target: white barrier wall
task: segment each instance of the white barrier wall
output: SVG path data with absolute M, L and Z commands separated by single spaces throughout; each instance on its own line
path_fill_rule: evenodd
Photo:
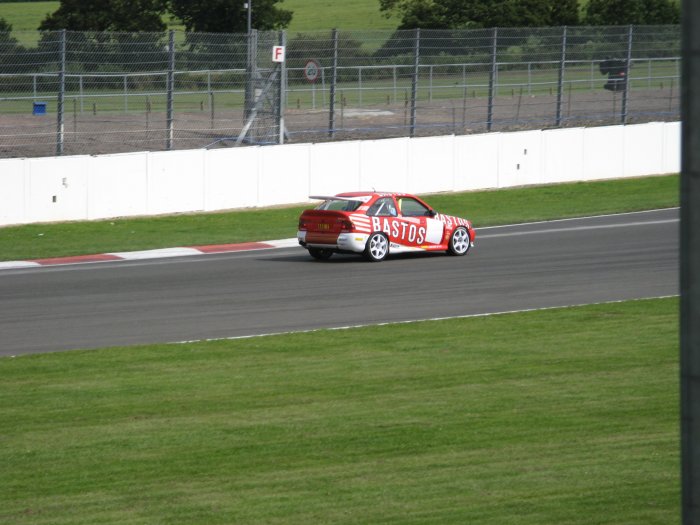
M 58 157 L 0 160 L 0 225 L 219 210 L 306 202 L 309 195 L 324 195 L 347 191 L 371 189 L 417 193 L 471 190 L 672 173 L 680 171 L 680 122 L 589 128 L 580 128 L 469 135 L 222 149 L 132 153 L 115 155 Z
M 87 199 L 88 203 L 88 219 L 100 219 L 124 215 L 124 216 L 145 215 L 149 213 L 148 195 L 149 185 L 149 155 L 145 153 L 89 157 L 87 166 L 89 183 Z
M 0 161 L 0 225 L 19 223 L 25 222 L 26 197 L 28 187 L 26 169 L 29 165 L 22 159 L 9 159 Z

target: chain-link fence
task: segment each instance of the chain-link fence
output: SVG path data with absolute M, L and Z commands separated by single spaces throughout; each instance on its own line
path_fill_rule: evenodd
M 627 27 L 577 27 L 457 30 L 373 31 L 329 31 L 290 35 L 283 32 L 256 32 L 251 34 L 123 33 L 52 32 L 0 34 L 0 157 L 33 156 L 178 149 L 289 142 L 306 142 L 598 125 L 679 119 L 680 26 L 631 26 Z M 285 45 L 286 62 L 273 62 L 272 47 Z

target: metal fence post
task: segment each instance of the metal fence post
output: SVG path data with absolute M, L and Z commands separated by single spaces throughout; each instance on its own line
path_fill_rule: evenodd
M 363 70 L 361 64 L 358 68 L 358 103 L 361 107 L 363 103 L 363 96 L 362 77 L 362 72 Z
M 174 30 L 169 30 L 168 59 L 167 86 L 166 85 L 167 97 L 166 122 L 166 149 L 171 150 L 173 146 L 174 130 L 174 111 L 173 113 L 174 97 L 173 95 L 174 87 L 175 51 Z
M 432 102 L 433 100 L 433 65 L 429 65 L 429 101 Z
M 210 105 L 209 109 L 211 109 L 211 96 L 212 92 L 211 83 L 211 70 L 208 70 L 207 73 L 207 93 L 211 94 L 209 99 Z
M 414 54 L 414 67 L 412 79 L 411 94 L 410 132 L 410 137 L 414 137 L 416 125 L 416 107 L 418 83 L 420 49 L 420 30 L 418 27 L 415 31 Z
M 83 78 L 83 74 L 79 75 L 79 83 L 80 105 L 80 110 L 81 116 L 84 111 L 84 95 Z
M 495 82 L 497 71 L 497 52 L 498 28 L 494 26 L 493 30 L 492 45 L 491 66 L 489 76 L 488 98 L 487 119 L 487 131 L 491 132 L 493 123 L 493 110 L 494 98 Z
M 285 111 L 284 113 L 287 74 L 286 67 L 286 61 L 280 62 L 279 84 L 277 110 L 277 121 L 279 132 L 278 144 L 284 144 L 285 125 L 284 120 Z M 282 30 L 279 34 L 279 45 L 286 47 L 286 31 Z
M 622 125 L 627 123 L 627 117 L 628 101 L 630 85 L 630 74 L 632 54 L 633 32 L 633 25 L 630 24 L 628 34 L 628 42 L 625 72 L 625 88 L 622 94 L 621 121 Z
M 128 79 L 127 75 L 124 75 L 123 81 L 124 101 L 124 112 L 128 114 Z
M 395 64 L 392 68 L 393 74 L 393 103 L 396 104 L 397 102 L 397 67 Z
M 58 85 L 57 108 L 57 128 L 56 155 L 61 156 L 64 151 L 64 108 L 65 86 L 66 62 L 66 37 L 67 31 L 64 29 L 60 31 L 59 50 L 59 60 Z
M 246 67 L 245 89 L 244 100 L 244 121 L 248 121 L 253 105 L 253 63 L 254 51 L 253 53 L 254 41 L 253 30 L 249 30 L 246 37 L 247 48 Z
M 329 101 L 329 137 L 334 139 L 335 133 L 335 108 L 336 88 L 337 78 L 338 56 L 338 34 L 337 29 L 333 29 L 332 32 L 333 50 L 332 63 L 332 71 Z
M 562 95 L 564 79 L 564 75 L 566 56 L 567 34 L 567 26 L 563 27 L 562 37 L 561 54 L 559 71 L 558 76 L 557 102 L 556 111 L 556 125 L 558 128 L 561 124 Z

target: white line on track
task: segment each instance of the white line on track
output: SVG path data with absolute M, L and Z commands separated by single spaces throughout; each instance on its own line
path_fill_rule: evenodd
M 674 295 L 669 295 L 640 298 L 615 300 L 591 303 L 585 303 L 505 311 L 490 312 L 443 317 L 426 318 L 409 320 L 374 323 L 309 329 L 301 330 L 248 335 L 205 339 L 180 341 L 169 344 L 189 344 L 193 343 L 249 339 L 261 337 L 266 337 L 319 332 L 323 331 L 346 330 L 379 326 L 386 326 L 458 319 L 465 319 L 531 312 L 570 308 L 577 308 L 596 305 L 616 304 L 626 302 L 633 302 L 672 298 L 679 297 L 679 293 Z
M 589 219 L 598 219 L 616 217 L 622 217 L 630 215 L 638 215 L 655 213 L 676 210 L 680 210 L 680 207 L 671 207 L 669 208 L 661 208 L 657 209 L 626 212 L 608 214 L 574 217 L 559 219 L 550 219 L 548 220 L 509 224 L 493 226 L 486 226 L 477 229 L 479 230 L 483 230 L 504 228 L 525 226 L 563 222 L 568 222 Z
M 667 219 L 669 220 L 647 221 L 642 221 L 618 224 L 584 226 L 546 229 L 528 231 L 490 234 L 477 235 L 477 240 L 489 238 L 506 237 L 527 235 L 555 233 L 604 229 L 631 227 L 655 225 L 673 223 L 678 223 L 680 219 Z

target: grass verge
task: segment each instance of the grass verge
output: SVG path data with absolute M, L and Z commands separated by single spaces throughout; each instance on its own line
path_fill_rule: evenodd
M 96 350 L 0 359 L 0 522 L 20 524 L 78 524 L 379 523 L 579 524 L 672 523 L 679 520 L 678 382 L 677 299 L 660 299 L 483 317 L 223 341 Z
M 0 228 L 0 261 L 18 260 L 171 247 L 255 241 L 295 237 L 298 215 L 306 206 L 213 213 L 69 223 L 28 225 Z M 462 193 L 437 194 L 427 197 L 428 202 L 441 212 L 469 218 L 477 228 L 490 225 L 631 211 L 677 206 L 679 197 L 679 176 L 656 176 L 641 178 Z

